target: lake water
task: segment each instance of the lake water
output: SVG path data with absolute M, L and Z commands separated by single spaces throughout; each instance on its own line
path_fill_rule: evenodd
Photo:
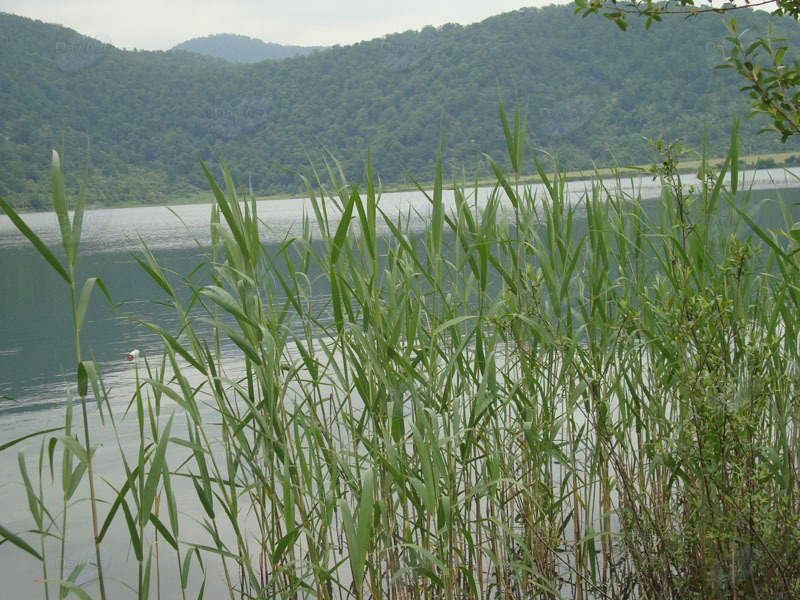
M 202 271 L 194 272 L 197 265 L 208 259 L 210 204 L 175 207 L 150 207 L 87 211 L 78 266 L 78 286 L 86 277 L 101 277 L 115 302 L 124 302 L 116 313 L 96 289 L 81 336 L 83 357 L 93 356 L 99 364 L 113 405 L 121 415 L 135 390 L 135 365 L 125 360 L 127 353 L 136 347 L 145 356 L 160 357 L 162 344 L 157 336 L 128 316 L 159 324 L 174 332 L 172 310 L 154 302 L 164 296 L 132 256 L 141 256 L 142 243 L 146 243 L 162 266 L 169 271 L 177 289 L 182 278 L 189 277 L 197 284 L 203 284 Z M 68 290 L 63 280 L 43 260 L 28 241 L 17 232 L 6 216 L 0 216 L 0 416 L 0 446 L 27 434 L 63 424 L 66 388 L 74 389 L 75 358 Z M 17 463 L 17 452 L 24 448 L 32 470 L 41 441 L 35 437 L 0 453 L 0 504 L 3 508 L 0 524 L 17 533 L 31 526 Z M 37 562 L 9 544 L 0 545 L 0 600 L 41 596 L 41 568 Z M 267 246 L 279 244 L 287 232 L 298 231 L 304 214 L 314 214 L 304 198 L 258 202 L 259 215 L 266 222 L 261 239 Z M 754 200 L 780 197 L 788 203 L 800 201 L 797 177 L 780 170 L 767 170 L 747 177 L 755 190 Z M 388 215 L 408 215 L 413 229 L 422 233 L 430 207 L 423 193 L 385 193 L 379 205 Z M 131 582 L 125 565 L 131 557 L 124 531 L 118 531 L 107 544 L 111 559 L 110 574 L 121 582 Z M 26 222 L 60 255 L 58 226 L 53 213 L 23 215 Z M 649 177 L 625 183 L 652 199 L 660 189 Z M 761 223 L 778 223 L 781 215 L 777 204 L 766 203 L 756 217 Z M 117 446 L 116 436 L 108 427 L 102 428 L 95 414 L 96 442 Z M 120 428 L 121 447 L 138 443 L 132 418 Z M 111 460 L 96 466 L 112 481 L 120 480 L 121 465 Z M 587 186 L 578 182 L 571 187 L 571 197 L 577 200 Z M 194 493 L 187 489 L 186 507 L 195 502 Z M 483 202 L 490 190 L 480 190 L 477 203 Z M 317 302 L 325 302 L 325 290 L 320 290 Z M 215 590 L 207 588 L 207 597 L 216 597 Z M 84 503 L 79 510 L 88 516 L 88 506 Z M 108 498 L 107 486 L 97 494 Z M 538 194 L 545 194 L 541 186 L 534 186 Z M 130 596 L 119 583 L 120 594 Z M 94 595 L 91 581 L 85 588 Z M 85 548 L 75 547 L 76 557 Z M 75 526 L 86 528 L 88 521 Z M 161 597 L 173 597 L 166 591 Z M 88 536 L 85 547 L 92 545 Z

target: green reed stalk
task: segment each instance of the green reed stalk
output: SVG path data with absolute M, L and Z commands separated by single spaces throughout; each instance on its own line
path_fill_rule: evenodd
M 544 192 L 525 185 L 526 121 L 516 109 L 512 123 L 501 104 L 501 123 L 507 143 L 509 171 L 488 158 L 496 183 L 485 199 L 457 179 L 446 189 L 439 150 L 426 212 L 395 215 L 383 206 L 368 156 L 362 181 L 352 185 L 333 156 L 305 179 L 311 208 L 296 230 L 278 233 L 277 247 L 262 242 L 269 219 L 260 220 L 252 193 L 237 186 L 223 162 L 220 186 L 203 166 L 213 193 L 212 246 L 202 283 L 183 280 L 191 299 L 184 301 L 146 245 L 139 262 L 176 310 L 178 332 L 147 324 L 165 343 L 161 371 L 137 383 L 138 464 L 125 466 L 126 475 L 97 541 L 122 509 L 139 563 L 139 595 L 148 595 L 152 550 L 144 561 L 145 528 L 176 549 L 184 594 L 191 560 L 203 567 L 219 561 L 229 598 L 289 597 L 419 599 L 445 598 L 790 597 L 799 591 L 791 576 L 798 554 L 798 417 L 798 244 L 788 208 L 782 237 L 757 227 L 747 195 L 721 181 L 738 154 L 735 132 L 727 162 L 714 174 L 703 158 L 700 183 L 687 188 L 676 170 L 683 148 L 662 144 L 662 197 L 650 203 L 600 182 L 576 198 L 559 169 L 547 174 L 531 152 Z M 195 490 L 205 541 L 180 539 L 175 498 L 181 481 Z M 187 421 L 186 438 L 157 423 L 160 398 L 169 398 Z M 190 454 L 178 467 L 165 457 L 179 446 Z M 144 434 L 145 409 L 151 420 L 152 442 Z M 210 344 L 197 324 L 210 327 Z M 168 506 L 170 526 L 159 516 Z
M 36 236 L 4 199 L 0 198 L 0 206 L 19 230 L 32 242 L 42 256 L 66 282 L 70 289 L 74 339 L 77 363 L 77 375 L 78 393 L 81 400 L 84 436 L 83 459 L 86 463 L 90 494 L 90 503 L 97 565 L 101 596 L 105 600 L 105 591 L 100 554 L 97 503 L 92 458 L 93 451 L 90 440 L 86 399 L 89 382 L 95 383 L 95 369 L 93 363 L 83 361 L 81 355 L 80 333 L 86 313 L 91 293 L 96 284 L 111 301 L 102 281 L 96 278 L 90 278 L 85 282 L 79 298 L 76 293 L 75 276 L 75 267 L 77 259 L 86 194 L 86 177 L 85 175 L 75 207 L 72 223 L 70 223 L 59 154 L 53 150 L 51 169 L 52 198 L 61 233 L 62 243 L 66 257 L 66 268 L 47 246 Z M 102 400 L 98 398 L 98 407 Z

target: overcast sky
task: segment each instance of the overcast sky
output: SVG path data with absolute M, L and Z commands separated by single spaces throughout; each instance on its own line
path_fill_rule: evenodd
M 166 50 L 187 39 L 217 33 L 235 33 L 283 44 L 312 45 L 345 45 L 395 32 L 451 22 L 469 24 L 493 15 L 527 6 L 542 6 L 566 1 L 562 0 L 284 0 L 232 0 L 226 3 L 209 0 L 0 0 L 0 12 L 8 12 L 66 26 L 119 47 L 129 49 Z

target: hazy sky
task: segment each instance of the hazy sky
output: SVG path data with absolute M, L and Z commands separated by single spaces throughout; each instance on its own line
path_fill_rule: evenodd
M 565 0 L 293 0 L 231 0 L 226 3 L 208 0 L 0 0 L 0 12 L 8 12 L 66 26 L 121 48 L 133 49 L 164 50 L 190 38 L 217 33 L 235 33 L 283 44 L 314 45 L 343 45 L 378 37 L 384 34 L 452 22 L 468 24 L 493 15 L 527 6 L 540 6 L 565 2 Z

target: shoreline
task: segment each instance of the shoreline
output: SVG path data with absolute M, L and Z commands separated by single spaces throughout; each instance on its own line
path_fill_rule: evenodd
M 580 169 L 564 172 L 567 183 L 589 183 L 598 181 L 607 182 L 618 180 L 622 181 L 641 180 L 654 177 L 649 171 L 652 165 L 640 165 L 636 166 L 605 167 L 592 170 Z M 111 210 L 124 208 L 153 207 L 167 207 L 210 204 L 214 201 L 213 191 L 199 191 L 189 196 L 172 198 L 160 203 L 148 203 L 124 201 L 110 205 L 102 203 L 87 203 L 85 210 Z M 753 155 L 740 157 L 740 178 L 750 173 L 791 173 L 795 179 L 794 184 L 800 188 L 800 166 L 771 166 L 753 170 L 761 159 L 769 159 L 777 163 L 797 154 L 796 151 L 766 155 Z M 380 194 L 411 192 L 420 191 L 415 184 L 390 184 L 379 189 Z M 294 195 L 290 193 L 255 196 L 257 202 L 281 200 L 306 199 L 306 195 Z M 678 171 L 681 176 L 694 176 L 701 163 L 700 160 L 680 162 Z M 537 174 L 521 177 L 518 183 L 522 185 L 541 184 L 543 179 Z M 53 210 L 38 210 L 14 207 L 18 214 L 45 214 Z M 477 179 L 477 188 L 493 187 L 493 177 Z M 724 163 L 725 158 L 707 159 L 707 166 L 717 168 Z M 426 182 L 421 185 L 427 192 L 433 188 L 433 182 Z M 793 185 L 778 185 L 778 187 L 793 187 Z M 0 218 L 8 216 L 0 212 Z M 692 177 L 692 182 L 696 182 L 696 177 Z M 464 185 L 468 189 L 474 186 Z M 451 189 L 446 184 L 444 189 Z M 728 173 L 726 181 L 730 178 Z

